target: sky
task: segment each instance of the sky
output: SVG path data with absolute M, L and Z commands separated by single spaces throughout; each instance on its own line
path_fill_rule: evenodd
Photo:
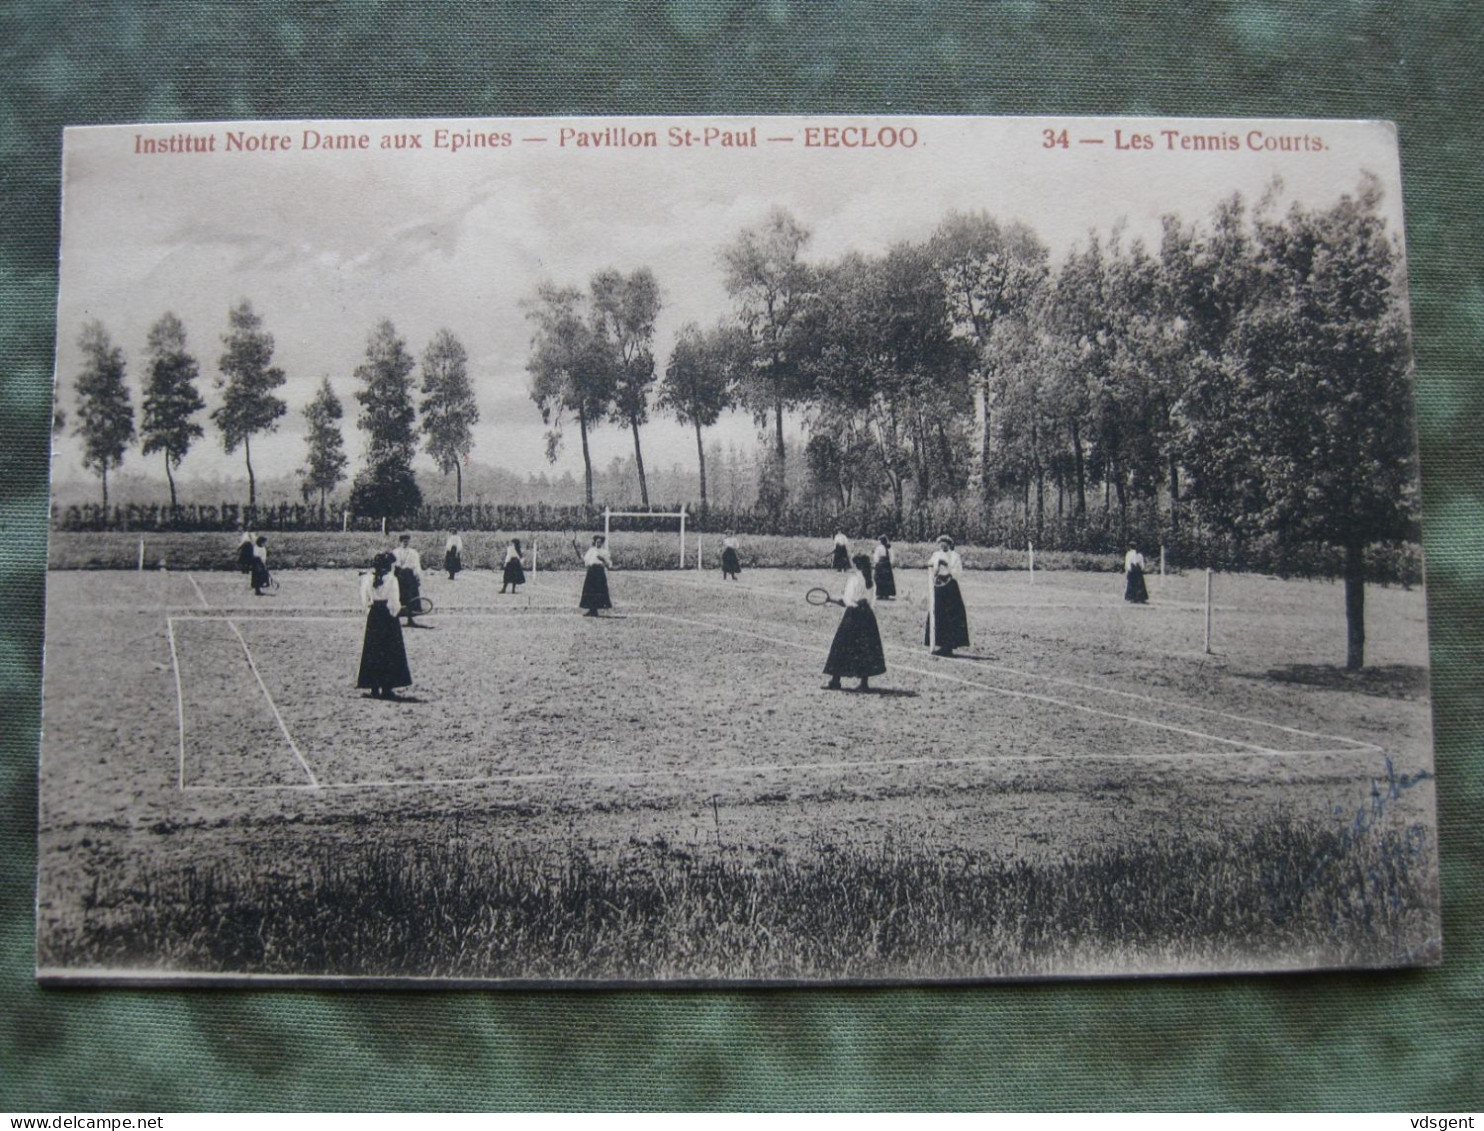
M 388 317 L 416 357 L 443 326 L 466 345 L 480 413 L 472 459 L 519 472 L 582 473 L 575 428 L 554 466 L 545 461 L 542 420 L 526 389 L 531 328 L 522 305 L 543 281 L 583 288 L 598 270 L 652 268 L 663 291 L 654 349 L 661 372 L 677 329 L 689 320 L 709 325 L 731 310 L 718 260 L 719 250 L 780 206 L 812 233 L 806 260 L 882 252 L 900 240 L 925 240 L 949 211 L 985 211 L 1003 223 L 1020 221 L 1035 229 L 1056 262 L 1093 230 L 1106 235 L 1115 225 L 1156 248 L 1163 214 L 1199 222 L 1235 191 L 1255 202 L 1279 177 L 1281 206 L 1325 207 L 1355 190 L 1365 171 L 1380 178 L 1390 228 L 1401 231 L 1402 196 L 1394 130 L 1386 123 L 1162 119 L 684 117 L 224 123 L 70 128 L 65 134 L 57 371 L 60 404 L 72 414 L 80 328 L 96 317 L 126 354 L 137 413 L 148 328 L 167 310 L 183 320 L 210 408 L 229 307 L 247 298 L 274 337 L 289 410 L 275 435 L 253 439 L 254 468 L 261 477 L 286 474 L 304 462 L 304 408 L 325 375 L 346 405 L 345 436 L 354 471 L 363 450 L 352 397 L 368 334 Z M 688 466 L 695 460 L 695 433 L 657 415 L 642 431 L 646 466 Z M 226 454 L 210 425 L 177 474 L 210 478 L 244 475 L 242 453 Z M 595 467 L 633 452 L 629 430 L 608 425 L 592 434 Z M 579 147 L 575 133 L 654 131 L 659 147 Z M 87 479 L 75 436 L 56 440 L 53 469 L 57 481 Z M 510 144 L 491 148 L 434 148 L 437 129 L 507 136 Z M 750 445 L 755 432 L 751 419 L 732 413 L 708 437 Z M 315 134 L 366 134 L 369 151 L 305 148 Z M 707 127 L 757 138 L 755 148 L 699 144 Z M 288 149 L 228 149 L 229 136 L 287 138 Z M 163 477 L 162 456 L 143 457 L 135 448 L 121 470 Z M 1181 137 L 1232 138 L 1230 150 L 1180 148 Z M 874 148 L 817 145 L 834 126 L 842 140 L 875 139 Z M 187 134 L 210 152 L 152 152 Z M 380 150 L 380 140 L 419 135 L 422 148 Z M 691 131 L 695 144 L 669 146 L 670 130 Z

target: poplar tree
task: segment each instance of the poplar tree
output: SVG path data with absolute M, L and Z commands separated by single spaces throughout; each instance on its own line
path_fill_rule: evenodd
M 390 321 L 383 319 L 368 337 L 365 360 L 354 372 L 361 386 L 354 395 L 363 408 L 357 422 L 366 436 L 367 465 L 353 480 L 350 505 L 356 513 L 377 517 L 391 517 L 411 514 L 421 505 L 422 497 L 411 466 L 417 450 L 416 421 L 412 376 L 416 363 Z
M 134 412 L 125 380 L 125 361 L 122 351 L 114 345 L 100 322 L 93 320 L 85 324 L 77 342 L 83 354 L 83 368 L 76 380 L 78 402 L 74 432 L 84 442 L 83 465 L 101 476 L 103 508 L 108 506 L 108 471 L 121 465 L 125 452 L 135 436 Z
M 627 424 L 632 431 L 642 503 L 648 509 L 649 498 L 638 427 L 647 421 L 649 391 L 656 378 L 656 367 L 652 349 L 655 323 L 660 307 L 660 295 L 657 281 L 648 267 L 641 267 L 626 277 L 614 270 L 600 271 L 590 283 L 593 316 L 599 331 L 615 351 L 612 417 L 615 423 Z
M 657 396 L 657 405 L 674 416 L 679 423 L 693 427 L 696 435 L 702 511 L 708 508 L 707 479 L 703 429 L 714 425 L 731 402 L 731 390 L 736 373 L 747 363 L 748 343 L 737 330 L 723 324 L 704 332 L 692 321 L 679 329 Z
M 163 452 L 172 510 L 178 505 L 176 486 L 173 475 L 194 442 L 204 435 L 204 429 L 192 418 L 206 407 L 196 386 L 199 370 L 198 361 L 186 351 L 186 337 L 183 325 L 175 315 L 167 312 L 150 329 L 147 342 L 148 360 L 140 433 L 144 455 Z
M 571 416 L 578 422 L 585 473 L 585 497 L 588 507 L 594 506 L 592 462 L 588 435 L 611 411 L 617 377 L 612 344 L 590 319 L 585 296 L 579 290 L 542 284 L 526 313 L 536 327 L 527 368 L 531 378 L 529 392 L 549 429 L 546 435 L 547 460 L 556 463 L 563 440 L 563 423 Z
M 422 360 L 422 399 L 420 407 L 426 449 L 444 476 L 451 471 L 456 474 L 456 501 L 462 503 L 462 467 L 473 447 L 472 427 L 480 417 L 467 370 L 467 351 L 450 330 L 440 329 L 425 351 Z
M 339 422 L 343 418 L 344 410 L 326 375 L 311 402 L 304 408 L 303 413 L 309 428 L 306 466 L 299 472 L 306 501 L 313 491 L 319 491 L 321 510 L 326 504 L 326 498 L 344 479 L 348 460 L 344 450 L 344 441 Z
M 226 348 L 218 363 L 221 374 L 216 383 L 223 394 L 223 403 L 210 414 L 221 433 L 225 452 L 232 453 L 240 444 L 244 450 L 249 482 L 249 507 L 255 506 L 255 476 L 251 459 L 251 437 L 259 433 L 270 433 L 277 429 L 277 420 L 287 412 L 287 404 L 272 393 L 286 382 L 285 371 L 271 364 L 274 347 L 274 336 L 262 329 L 262 321 L 246 299 L 229 311 L 229 332 L 222 338 Z

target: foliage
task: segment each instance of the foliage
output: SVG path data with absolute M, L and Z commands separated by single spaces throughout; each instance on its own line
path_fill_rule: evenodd
M 655 323 L 660 307 L 659 286 L 651 270 L 643 266 L 626 277 L 612 269 L 601 271 L 590 282 L 591 310 L 596 330 L 615 352 L 612 363 L 615 376 L 611 414 L 614 422 L 628 425 L 632 430 L 642 506 L 649 508 L 649 495 L 639 436 L 639 426 L 647 421 L 649 391 L 656 377 L 653 343 Z
M 109 470 L 119 466 L 135 433 L 133 408 L 125 381 L 125 362 L 122 350 L 115 346 L 100 322 L 93 320 L 85 324 L 77 341 L 84 357 L 83 368 L 76 379 L 77 405 L 74 432 L 84 443 L 83 464 L 100 475 L 104 508 L 108 506 L 107 479 Z
M 205 408 L 205 402 L 195 385 L 200 369 L 196 359 L 187 352 L 184 326 L 172 313 L 165 313 L 150 330 L 148 337 L 148 361 L 140 432 L 144 455 L 163 451 L 172 507 L 177 503 L 173 469 L 178 467 L 194 441 L 204 435 L 204 429 L 191 418 Z
M 722 412 L 731 406 L 732 391 L 749 356 L 748 342 L 738 329 L 724 323 L 704 332 L 695 322 L 680 327 L 656 399 L 657 406 L 673 415 L 680 423 L 692 426 L 696 432 L 700 482 L 700 501 L 703 512 L 709 506 L 706 482 L 706 459 L 702 430 L 716 423 Z
M 771 419 L 775 434 L 775 455 L 780 465 L 787 459 L 782 419 L 786 410 L 807 397 L 807 386 L 796 354 L 806 311 L 815 297 L 815 273 L 800 258 L 812 235 L 782 208 L 773 209 L 760 227 L 744 229 L 720 254 L 725 286 L 735 305 L 736 319 L 751 346 L 751 364 L 743 370 L 736 387 L 736 401 L 751 412 L 760 427 L 767 427 Z
M 462 467 L 473 448 L 472 426 L 479 420 L 479 412 L 467 371 L 467 353 L 460 341 L 448 329 L 440 329 L 425 351 L 422 360 L 422 400 L 420 406 L 426 449 L 444 475 L 452 471 L 458 475 L 456 497 L 462 503 Z
M 577 418 L 584 460 L 587 505 L 593 504 L 593 471 L 587 434 L 611 411 L 619 376 L 611 341 L 593 321 L 585 296 L 578 290 L 543 283 L 538 289 L 536 299 L 527 306 L 527 315 L 536 327 L 527 366 L 531 379 L 529 391 L 549 429 L 546 438 L 548 459 L 555 462 L 562 444 L 564 422 L 569 415 Z
M 368 337 L 365 360 L 354 371 L 361 386 L 354 395 L 362 407 L 357 424 L 367 435 L 367 465 L 354 478 L 350 505 L 358 513 L 380 518 L 401 516 L 417 509 L 422 499 L 411 465 L 416 452 L 416 416 L 411 375 L 416 364 L 390 321 L 383 318 Z
M 348 459 L 344 451 L 344 440 L 339 423 L 344 414 L 342 403 L 331 387 L 329 378 L 325 375 L 313 400 L 303 411 L 308 428 L 308 449 L 305 466 L 299 472 L 305 500 L 318 490 L 322 508 L 328 495 L 344 480 Z
M 287 411 L 287 404 L 272 393 L 286 382 L 285 371 L 271 364 L 274 347 L 274 338 L 262 328 L 262 321 L 245 299 L 229 311 L 229 332 L 222 338 L 226 349 L 218 361 L 220 375 L 216 383 L 222 394 L 222 402 L 210 415 L 221 433 L 224 449 L 228 454 L 241 445 L 244 449 L 249 479 L 249 506 L 256 503 L 256 483 L 251 460 L 251 437 L 259 433 L 275 431 L 278 421 Z

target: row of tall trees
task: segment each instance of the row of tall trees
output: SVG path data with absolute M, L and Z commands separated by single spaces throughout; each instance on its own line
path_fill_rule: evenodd
M 420 440 L 442 473 L 457 475 L 457 501 L 462 502 L 462 466 L 471 453 L 478 414 L 464 346 L 450 330 L 440 329 L 422 354 L 420 381 L 413 379 L 418 365 L 389 321 L 381 321 L 369 336 L 364 360 L 354 371 L 361 410 L 357 423 L 367 437 L 367 460 L 352 486 L 352 504 L 361 514 L 395 515 L 417 507 L 422 498 L 410 468 Z M 97 320 L 86 323 L 78 339 L 83 364 L 75 383 L 77 404 L 72 428 L 83 444 L 83 464 L 100 476 L 104 507 L 108 504 L 108 473 L 118 467 L 137 438 L 143 455 L 162 454 L 173 508 L 177 503 L 175 472 L 205 430 L 198 418 L 208 407 L 199 389 L 200 365 L 187 348 L 185 327 L 173 313 L 166 313 L 150 328 L 147 338 L 141 412 L 137 428 L 124 354 Z M 273 362 L 275 341 L 246 300 L 231 308 L 215 385 L 221 401 L 209 414 L 227 454 L 243 449 L 249 484 L 248 506 L 256 506 L 256 480 L 251 453 L 252 438 L 274 432 L 289 406 L 276 392 L 288 378 Z M 309 447 L 299 477 L 306 501 L 317 492 L 321 502 L 345 480 L 348 463 L 341 426 L 344 408 L 326 375 L 304 409 Z M 65 427 L 66 417 L 58 412 L 56 427 Z
M 1378 182 L 1370 179 L 1329 207 L 1278 209 L 1276 185 L 1254 208 L 1235 195 L 1199 222 L 1166 216 L 1158 248 L 1095 231 L 1056 265 L 1033 229 L 980 214 L 949 214 L 928 239 L 829 261 L 808 261 L 809 231 L 781 209 L 719 249 L 718 266 L 733 306 L 708 330 L 692 322 L 679 329 L 652 404 L 696 430 L 702 504 L 706 505 L 704 432 L 729 406 L 751 413 L 770 452 L 759 473 L 759 505 L 784 504 L 785 417 L 798 417 L 811 482 L 844 510 L 888 502 L 899 523 L 906 507 L 976 492 L 986 511 L 1009 502 L 1037 530 L 1053 504 L 1059 516 L 1084 516 L 1099 492 L 1104 511 L 1155 508 L 1169 524 L 1196 523 L 1231 536 L 1343 549 L 1352 667 L 1363 655 L 1364 550 L 1368 544 L 1415 536 L 1417 499 L 1404 281 L 1398 239 L 1385 228 Z M 555 460 L 565 419 L 578 424 L 592 503 L 588 432 L 606 419 L 632 427 L 645 502 L 639 435 L 656 377 L 652 340 L 661 295 L 643 267 L 630 276 L 602 271 L 585 290 L 542 286 L 532 303 L 531 392 L 549 425 L 548 453 Z

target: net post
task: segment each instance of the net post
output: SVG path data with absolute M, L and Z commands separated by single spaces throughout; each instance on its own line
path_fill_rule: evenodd
M 342 511 L 342 533 L 348 532 L 348 509 Z
M 605 545 L 610 541 L 611 523 L 610 508 L 605 505 L 604 512 L 604 539 Z
M 1035 552 L 1033 543 L 1028 542 L 1028 555 L 1029 563 L 1030 583 L 1034 585 L 1035 575 Z
M 138 556 L 138 570 L 143 571 L 145 563 L 145 543 L 143 538 L 139 539 Z
M 531 554 L 531 573 L 533 578 L 537 571 L 537 548 L 538 544 L 536 539 L 533 535 L 532 541 Z
M 1212 654 L 1211 642 L 1212 634 L 1212 607 L 1213 571 L 1209 566 L 1206 570 L 1205 599 L 1205 630 L 1204 653 L 1208 655 Z
M 928 651 L 932 654 L 936 649 L 935 587 L 935 566 L 930 562 L 928 569 L 929 576 L 927 586 L 928 614 Z
M 678 568 L 683 570 L 685 567 L 685 534 L 686 512 L 683 506 L 679 511 L 680 527 L 680 551 L 679 564 Z
M 1160 575 L 1163 579 L 1166 574 L 1166 547 L 1162 544 L 1160 547 Z
M 384 538 L 387 533 L 387 521 L 385 516 L 383 516 L 381 522 L 381 533 Z

